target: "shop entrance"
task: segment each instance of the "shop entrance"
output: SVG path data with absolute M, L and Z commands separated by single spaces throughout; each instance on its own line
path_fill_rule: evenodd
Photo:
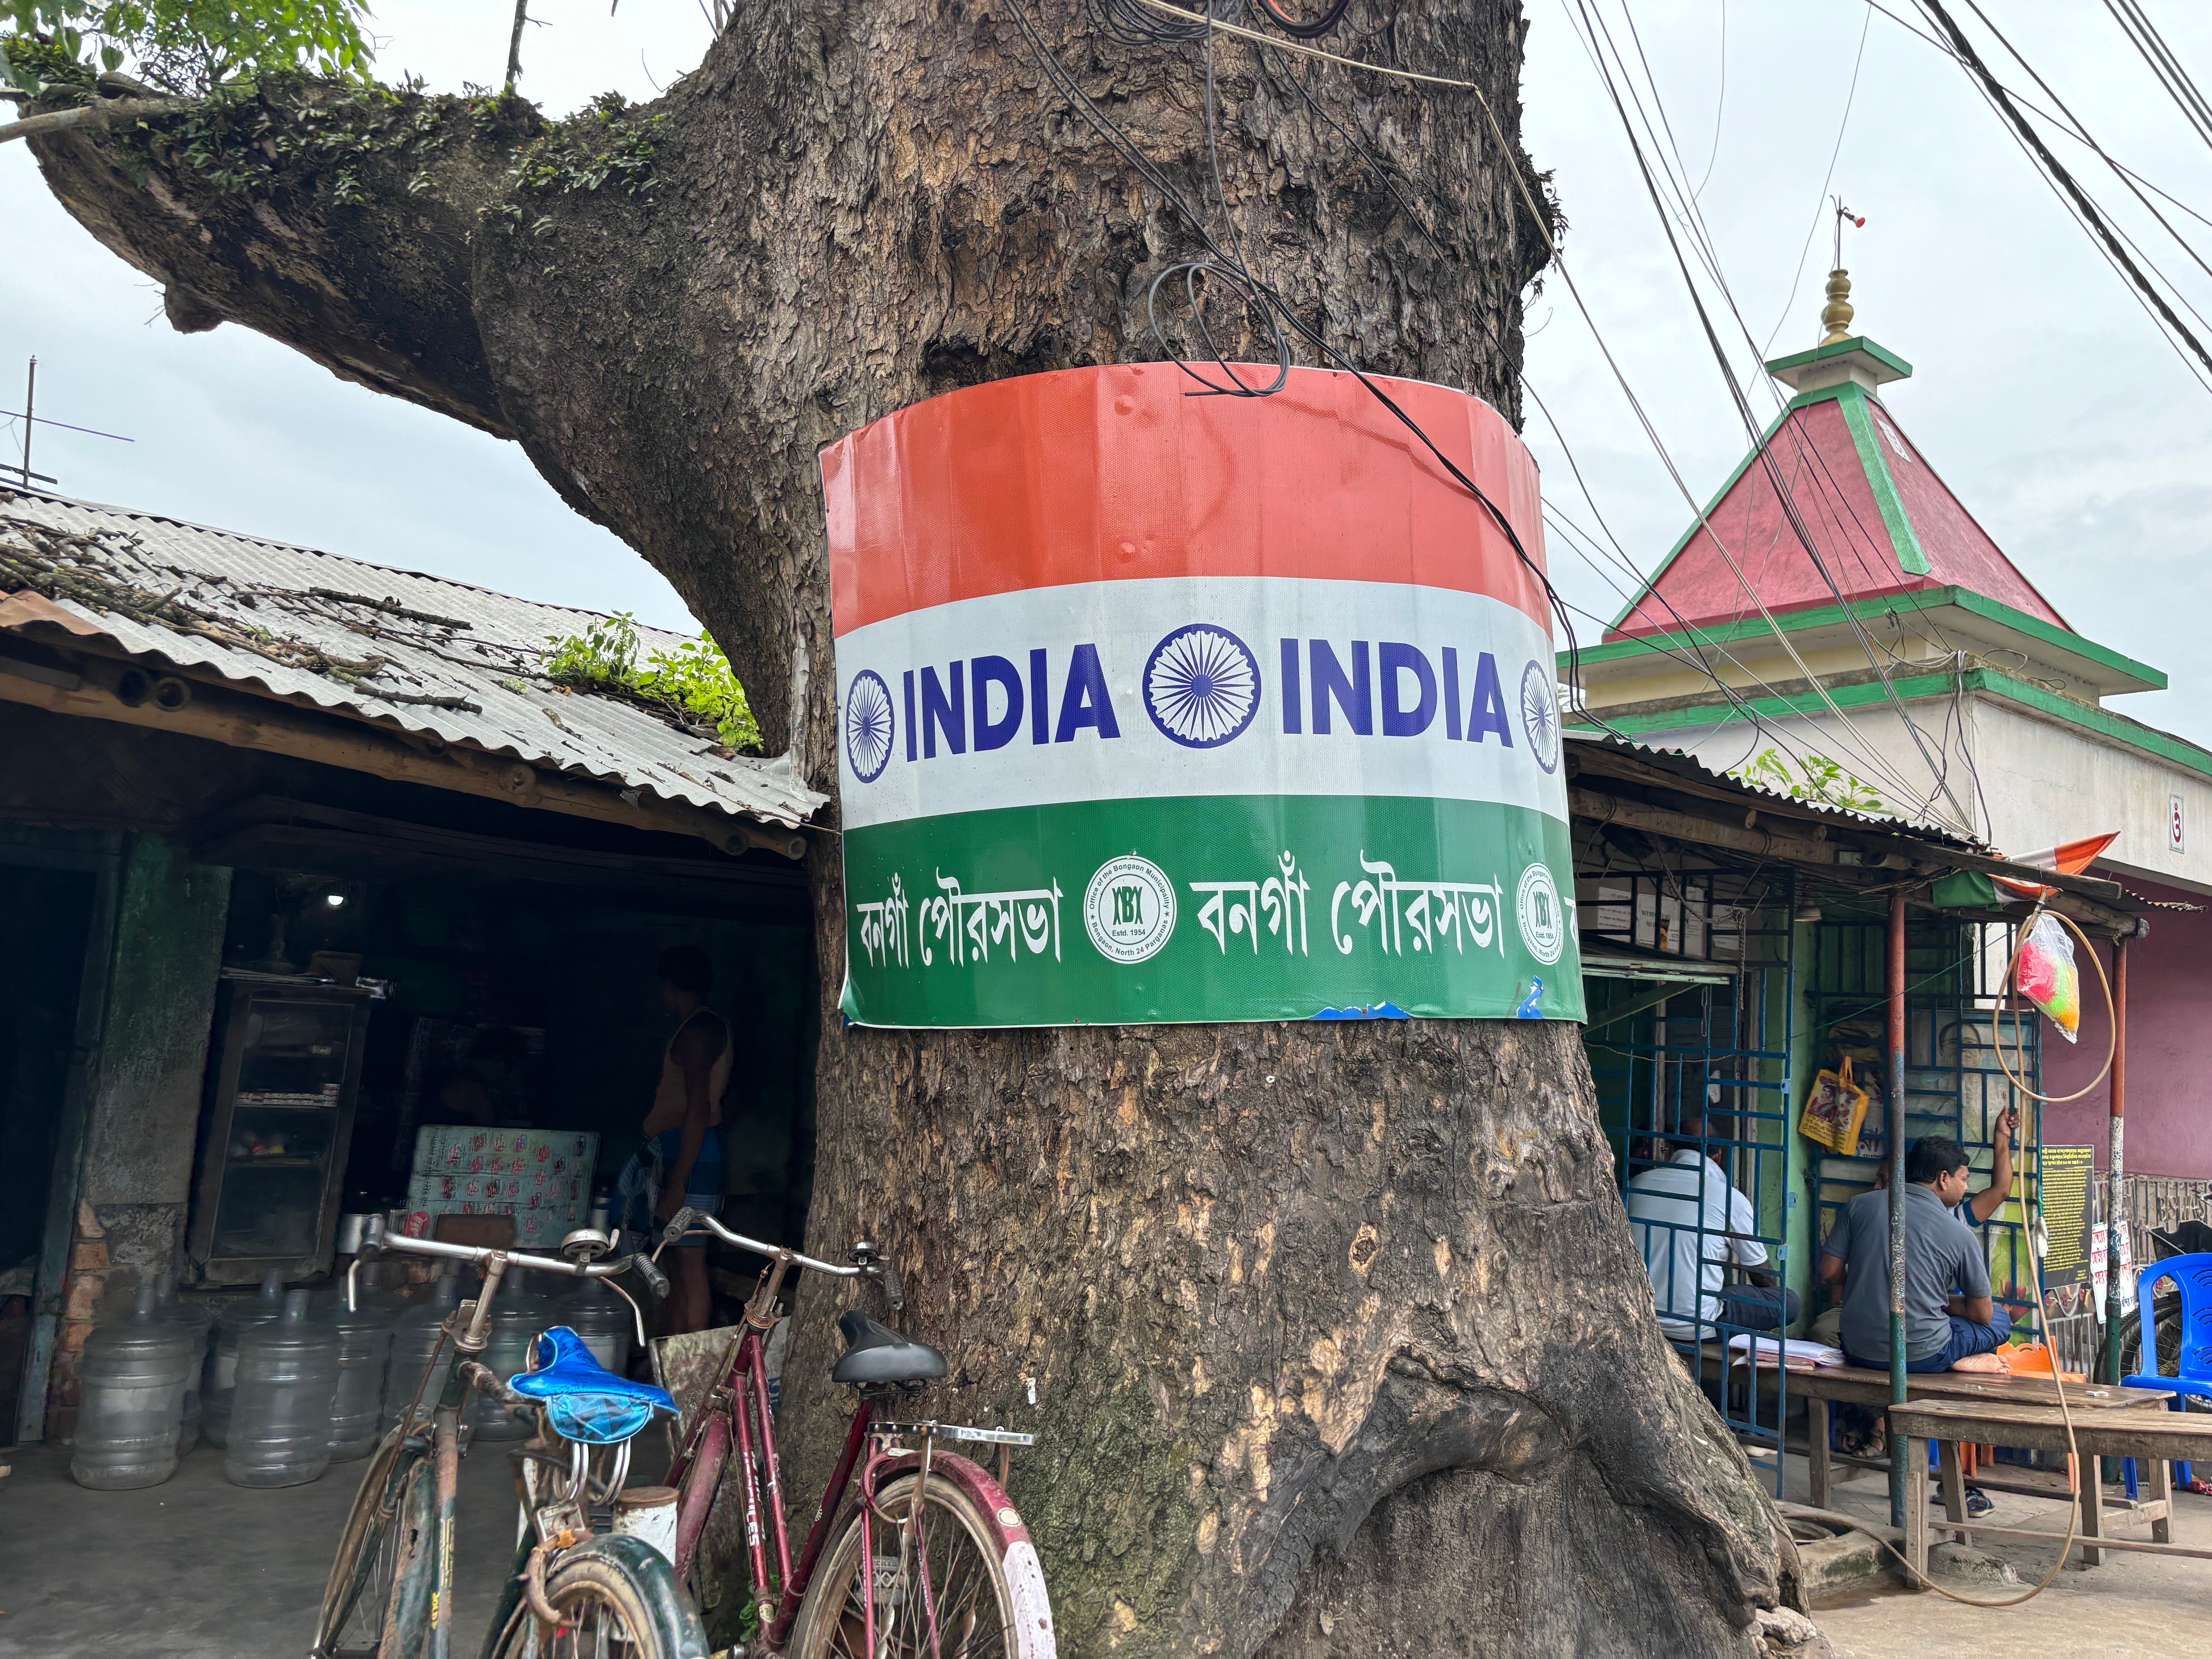
M 274 1265 L 293 1283 L 331 1270 L 338 1217 L 380 1211 L 423 1231 L 448 1216 L 513 1215 L 520 1249 L 551 1249 L 602 1202 L 619 1212 L 617 1177 L 635 1152 L 675 1023 L 660 1005 L 657 963 L 672 945 L 702 951 L 714 970 L 708 1005 L 729 1023 L 734 1056 L 720 1107 L 722 1219 L 753 1237 L 801 1238 L 811 1185 L 818 992 L 808 895 L 799 867 L 744 866 L 743 878 L 660 878 L 641 861 L 586 860 L 558 872 L 544 854 L 427 861 L 419 848 L 309 851 L 295 838 L 234 836 L 207 849 L 234 868 L 187 1248 L 202 1284 L 243 1285 Z M 311 1238 L 313 1261 L 284 1255 L 301 1237 Z M 335 1103 L 328 1113 L 308 1106 L 319 1091 Z
M 101 878 L 93 870 L 8 861 L 31 853 L 0 848 L 0 915 L 7 917 L 8 947 L 0 952 L 0 1436 L 36 1438 L 46 1357 L 53 1340 L 53 1308 L 66 1249 L 69 1192 L 56 1193 L 57 1166 L 67 1142 L 73 1170 L 75 1146 L 70 1129 L 81 1130 L 85 1034 L 80 1029 L 80 1006 Z

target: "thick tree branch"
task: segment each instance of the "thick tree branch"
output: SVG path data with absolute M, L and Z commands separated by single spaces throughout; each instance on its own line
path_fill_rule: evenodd
M 506 100 L 476 104 L 368 89 L 276 82 L 253 94 L 226 92 L 204 100 L 112 100 L 27 118 L 36 156 L 55 196 L 105 245 L 163 285 L 170 321 L 187 333 L 234 320 L 288 343 L 338 374 L 502 436 L 514 436 L 484 359 L 468 289 L 480 211 L 503 196 L 514 146 L 539 130 L 534 111 Z
M 33 115 L 0 126 L 0 143 L 74 130 L 106 129 L 118 122 L 167 113 L 190 104 L 193 100 L 164 97 L 106 100 Z

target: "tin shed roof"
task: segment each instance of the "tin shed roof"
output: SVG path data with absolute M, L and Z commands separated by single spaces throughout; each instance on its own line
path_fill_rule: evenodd
M 800 782 L 787 762 L 733 756 L 708 732 L 637 702 L 557 686 L 544 676 L 550 641 L 603 619 L 597 613 L 536 603 L 457 582 L 143 513 L 12 488 L 0 489 L 0 631 L 31 631 L 43 623 L 173 667 L 213 673 L 234 685 L 671 801 L 795 827 L 827 799 Z M 641 653 L 677 647 L 683 636 L 640 626 Z

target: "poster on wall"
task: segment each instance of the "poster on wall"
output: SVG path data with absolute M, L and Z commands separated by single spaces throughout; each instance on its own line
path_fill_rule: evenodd
M 1559 697 L 1544 592 L 1491 516 L 1354 377 L 1301 368 L 1271 398 L 1200 398 L 1173 365 L 1124 365 L 1003 380 L 945 395 L 881 419 L 822 452 L 831 564 L 848 935 L 843 1011 L 865 1025 L 963 1027 L 1388 1017 L 1583 1018 Z M 1506 515 L 1532 560 L 1542 559 L 1536 469 L 1515 434 L 1487 404 L 1444 387 L 1381 382 Z
M 2045 1145 L 2038 1152 L 2036 1167 L 2040 1211 L 2048 1232 L 2049 1245 L 2041 1273 L 2048 1319 L 2080 1318 L 2094 1313 L 2097 1304 L 2092 1285 L 2091 1184 L 2094 1177 L 2094 1149 L 2087 1145 Z

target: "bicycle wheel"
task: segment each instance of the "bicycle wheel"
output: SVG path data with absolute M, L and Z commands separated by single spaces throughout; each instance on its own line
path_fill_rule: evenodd
M 2154 1309 L 2158 1372 L 2166 1376 L 2178 1376 L 2185 1334 L 2179 1297 L 2170 1296 L 2157 1299 Z M 2141 1305 L 2125 1316 L 2120 1328 L 2120 1365 L 2122 1376 L 2148 1374 L 2143 1360 L 2141 1322 L 2142 1310 Z M 2185 1411 L 2212 1412 L 2212 1402 L 2197 1396 L 2185 1396 Z
M 705 1659 L 709 1650 L 697 1617 L 679 1595 L 666 1560 L 638 1538 L 603 1534 L 564 1553 L 546 1573 L 545 1600 L 562 1617 L 562 1623 L 546 1633 L 526 1605 L 515 1607 L 484 1659 Z
M 901 1571 L 900 1542 L 918 1482 L 910 1473 L 884 1484 L 878 1497 L 878 1516 L 870 1522 L 856 1507 L 825 1555 L 794 1626 L 789 1650 L 793 1659 L 869 1659 L 860 1571 L 862 1528 L 872 1525 L 877 1659 L 1054 1659 L 1056 1650 L 1043 1579 L 1027 1538 L 1007 1547 L 1002 1540 L 1020 1524 L 1010 1509 L 1001 1510 L 1002 1523 L 988 1516 L 950 1479 L 933 1476 L 922 1509 L 922 1534 L 927 1545 L 927 1596 L 924 1596 L 920 1553 L 908 1552 Z
M 325 1591 L 313 1659 L 411 1659 L 425 1644 L 434 1582 L 432 1546 L 435 1511 L 434 1467 L 427 1449 L 409 1445 L 396 1430 L 380 1447 L 361 1481 Z

